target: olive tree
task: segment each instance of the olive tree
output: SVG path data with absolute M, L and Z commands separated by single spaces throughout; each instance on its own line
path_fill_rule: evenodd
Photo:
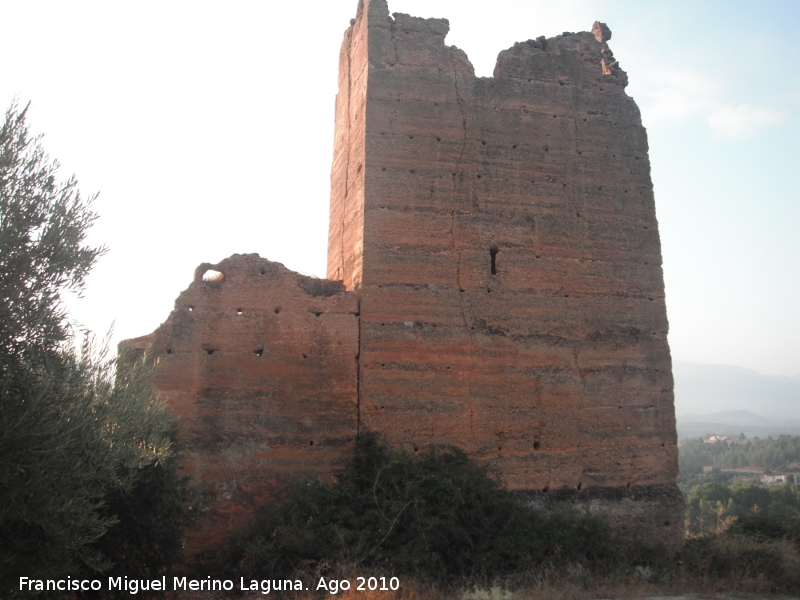
M 97 349 L 89 335 L 77 349 L 63 304 L 63 293 L 83 291 L 87 274 L 105 249 L 86 244 L 86 232 L 98 216 L 91 210 L 92 198 L 81 197 L 74 176 L 61 183 L 57 177 L 58 163 L 45 154 L 39 137 L 31 137 L 25 120 L 27 110 L 11 105 L 0 130 L 0 597 L 17 597 L 17 577 L 50 578 L 111 569 L 114 562 L 130 562 L 130 556 L 121 556 L 117 549 L 148 545 L 148 539 L 129 539 L 131 516 L 124 512 L 126 505 L 142 510 L 135 502 L 145 488 L 156 489 L 163 497 L 153 505 L 179 525 L 186 525 L 190 511 L 182 503 L 188 498 L 186 481 L 178 476 L 174 449 L 175 425 L 150 385 L 154 363 L 149 356 L 109 358 L 105 349 Z M 164 564 L 179 559 L 180 544 L 171 539 Z M 102 544 L 105 534 L 114 545 Z

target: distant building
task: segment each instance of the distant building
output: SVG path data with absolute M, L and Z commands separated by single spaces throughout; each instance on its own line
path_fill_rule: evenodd
M 760 480 L 761 484 L 770 485 L 797 483 L 797 475 L 795 474 L 793 475 L 779 475 L 775 476 L 769 475 L 764 475 Z
M 730 446 L 730 441 L 728 437 L 726 436 L 712 436 L 705 440 L 705 443 L 709 444 L 713 444 L 718 442 L 727 441 Z

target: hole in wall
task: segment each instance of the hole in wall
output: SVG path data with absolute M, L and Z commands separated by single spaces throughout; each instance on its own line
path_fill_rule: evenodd
M 491 288 L 487 288 L 487 293 L 491 293 L 492 292 Z
M 237 315 L 242 315 L 243 313 L 243 309 L 241 308 L 237 308 L 236 311 L 237 311 Z
M 576 488 L 579 492 L 582 488 L 582 482 L 579 482 L 576 487 Z
M 491 275 L 496 275 L 497 273 L 496 259 L 499 251 L 497 247 L 495 246 L 490 248 L 490 267 Z
M 193 306 L 188 306 L 187 308 L 188 312 L 193 312 L 194 308 Z
M 171 347 L 167 347 L 166 349 L 166 353 L 168 354 L 172 354 L 172 349 Z
M 533 447 L 536 451 L 537 450 L 541 447 L 541 443 L 539 441 L 535 441 L 533 445 Z
M 204 272 L 202 277 L 202 281 L 209 283 L 221 283 L 226 279 L 223 273 L 216 270 L 210 269 Z
M 213 354 L 216 350 L 217 349 L 213 349 L 209 348 L 210 349 L 206 349 L 207 354 L 209 355 L 213 355 Z
M 260 272 L 261 275 L 265 275 L 266 273 L 266 269 L 261 269 Z
M 302 354 L 303 359 L 307 359 L 308 358 L 306 354 Z
M 518 145 L 519 144 L 514 144 L 512 147 L 513 149 L 517 149 Z
M 415 445 L 414 447 L 413 445 L 413 450 L 415 453 L 419 452 L 419 447 Z
M 383 167 L 382 170 L 384 172 L 387 170 L 386 167 Z
M 671 526 L 670 525 L 670 521 L 668 520 L 664 522 L 664 526 L 667 527 Z
M 482 139 L 481 144 L 485 146 L 486 145 L 486 141 L 484 139 L 483 141 Z
M 316 317 L 320 317 L 322 313 L 323 312 L 317 312 L 315 311 L 314 313 Z
M 550 489 L 550 487 L 549 486 L 545 486 L 542 490 L 543 493 L 549 493 Z
M 310 441 L 309 442 L 309 446 L 314 446 L 314 441 L 312 440 Z
M 261 357 L 262 357 L 264 349 L 262 348 L 264 347 L 260 347 L 253 351 L 255 352 L 252 352 L 260 358 Z
M 441 137 L 437 136 L 436 139 L 437 142 L 441 142 Z
M 564 86 L 566 84 L 562 81 L 560 81 L 559 84 L 560 86 Z
M 281 310 L 281 307 L 277 307 L 274 309 L 274 313 L 276 314 L 279 314 Z
M 631 482 L 627 482 L 626 487 L 629 488 L 631 487 Z

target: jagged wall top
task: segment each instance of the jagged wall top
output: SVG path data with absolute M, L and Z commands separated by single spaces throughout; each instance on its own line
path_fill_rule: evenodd
M 533 40 L 515 43 L 514 46 L 499 53 L 493 76 L 558 81 L 585 84 L 600 75 L 610 75 L 623 89 L 628 83 L 627 75 L 619 66 L 607 43 L 611 38 L 611 31 L 606 24 L 596 21 L 590 32 L 566 33 L 550 38 L 540 37 Z M 360 0 L 356 18 L 351 21 L 351 26 L 364 20 L 365 14 L 369 33 L 369 64 L 374 67 L 390 67 L 399 62 L 404 63 L 403 51 L 413 44 L 414 50 L 407 55 L 427 59 L 431 64 L 449 62 L 454 53 L 467 67 L 467 71 L 474 76 L 474 69 L 466 53 L 454 46 L 446 47 L 445 39 L 450 27 L 448 19 L 441 18 L 421 18 L 402 13 L 390 13 L 386 0 Z M 395 36 L 400 32 L 411 38 L 400 41 Z M 546 53 L 550 60 L 542 61 L 541 53 Z M 578 69 L 580 59 L 588 68 Z

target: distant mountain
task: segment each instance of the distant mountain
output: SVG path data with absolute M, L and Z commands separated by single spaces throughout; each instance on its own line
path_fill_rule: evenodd
M 739 410 L 735 411 L 728 411 L 704 415 L 684 415 L 679 418 L 683 423 L 697 423 L 712 422 L 725 423 L 730 425 L 753 426 L 772 426 L 777 424 L 777 423 L 746 410 Z
M 726 365 L 707 365 L 678 361 L 673 363 L 673 373 L 675 381 L 675 401 L 676 413 L 681 420 L 684 415 L 706 415 L 736 411 L 747 411 L 783 424 L 788 420 L 800 426 L 800 375 L 792 377 L 780 376 L 768 376 L 746 368 Z

